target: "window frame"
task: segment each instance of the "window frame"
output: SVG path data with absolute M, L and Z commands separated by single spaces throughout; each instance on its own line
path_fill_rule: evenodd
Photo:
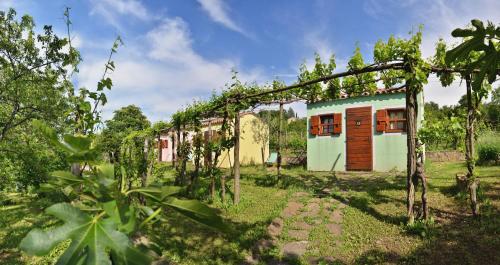
M 402 132 L 406 132 L 407 130 L 406 110 L 405 108 L 390 108 L 386 109 L 387 113 L 387 120 L 386 129 L 385 131 L 389 133 Z M 391 122 L 404 122 L 404 124 L 403 129 L 391 129 L 390 126 Z M 396 119 L 398 118 L 392 119 L 390 113 L 393 112 L 398 112 L 401 111 L 403 112 L 403 118 L 401 119 Z
M 319 134 L 317 135 L 324 136 L 333 135 L 334 133 L 334 124 L 335 126 L 334 118 L 334 114 L 332 113 L 328 113 L 330 114 L 322 114 L 318 115 L 319 117 Z M 322 118 L 324 117 L 328 117 L 331 119 L 331 123 L 322 123 Z M 331 131 L 327 133 L 324 132 L 323 127 L 324 126 L 331 126 Z

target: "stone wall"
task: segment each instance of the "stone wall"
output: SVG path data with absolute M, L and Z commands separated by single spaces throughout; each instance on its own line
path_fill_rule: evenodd
M 457 151 L 428 151 L 425 153 L 426 159 L 435 162 L 458 161 L 465 161 L 465 156 L 463 152 Z

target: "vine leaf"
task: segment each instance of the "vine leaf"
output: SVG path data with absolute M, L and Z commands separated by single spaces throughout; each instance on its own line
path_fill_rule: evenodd
M 58 265 L 69 264 L 107 264 L 111 265 L 110 254 L 113 258 L 113 264 L 151 264 L 151 258 L 134 248 L 126 235 L 116 229 L 118 225 L 112 218 L 100 219 L 100 215 L 94 217 L 90 216 L 67 203 L 58 203 L 46 209 L 46 213 L 54 216 L 65 222 L 62 226 L 46 231 L 35 229 L 29 232 L 27 236 L 22 240 L 19 247 L 28 254 L 40 256 L 48 254 L 55 246 L 64 240 L 70 238 L 71 244 L 62 255 L 57 262 Z

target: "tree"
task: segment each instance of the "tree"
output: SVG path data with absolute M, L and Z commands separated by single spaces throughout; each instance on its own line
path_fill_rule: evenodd
M 289 107 L 287 111 L 285 116 L 287 119 L 291 118 L 295 118 L 295 114 L 296 115 L 293 109 L 291 108 L 293 107 Z
M 35 119 L 44 120 L 50 123 L 60 118 L 62 113 L 66 112 L 68 108 L 68 94 L 73 88 L 71 84 L 65 80 L 68 73 L 66 67 L 75 66 L 80 60 L 78 52 L 73 48 L 68 49 L 68 39 L 59 37 L 54 34 L 51 26 L 44 26 L 42 33 L 36 34 L 34 30 L 35 24 L 31 16 L 24 15 L 20 20 L 16 19 L 16 13 L 14 9 L 10 9 L 6 12 L 0 10 L 0 139 L 0 143 L 5 141 L 15 128 L 28 124 Z
M 492 101 L 484 105 L 484 110 L 486 121 L 492 129 L 499 130 L 500 128 L 500 87 L 499 85 L 492 93 Z
M 115 111 L 112 119 L 107 121 L 106 122 L 106 126 L 99 137 L 99 143 L 102 147 L 103 151 L 107 153 L 111 162 L 118 162 L 120 157 L 120 147 L 124 138 L 134 131 L 140 131 L 150 127 L 150 123 L 147 118 L 142 112 L 140 108 L 134 105 L 130 105 Z
M 261 149 L 262 166 L 265 167 L 265 160 L 266 162 L 265 153 L 266 150 L 269 146 L 269 127 L 263 120 L 259 119 L 253 119 L 251 122 L 251 127 L 253 134 L 253 138 L 254 142 L 260 145 Z
M 437 55 L 441 55 L 440 61 L 442 61 L 443 51 L 446 51 L 444 58 L 444 66 L 462 66 L 466 69 L 461 73 L 461 77 L 466 80 L 467 96 L 467 115 L 466 138 L 465 144 L 466 148 L 466 156 L 468 172 L 467 176 L 471 201 L 471 208 L 474 216 L 479 215 L 479 208 L 476 197 L 477 189 L 479 184 L 474 175 L 475 160 L 474 153 L 474 129 L 476 118 L 476 113 L 483 99 L 486 98 L 491 88 L 491 84 L 497 80 L 498 71 L 500 64 L 500 44 L 499 46 L 500 27 L 496 27 L 492 22 L 488 22 L 486 26 L 479 20 L 475 19 L 471 20 L 472 28 L 458 28 L 452 31 L 451 36 L 458 38 L 462 38 L 462 43 L 450 50 L 446 50 L 446 45 L 442 43 L 438 45 Z M 441 80 L 444 85 L 448 84 L 454 79 L 451 74 L 441 76 Z

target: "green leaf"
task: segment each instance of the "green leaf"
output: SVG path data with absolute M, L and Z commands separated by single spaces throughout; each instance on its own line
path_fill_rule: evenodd
M 117 230 L 117 224 L 110 218 L 102 219 L 102 214 L 92 217 L 67 203 L 60 203 L 47 208 L 46 213 L 54 216 L 64 221 L 64 225 L 45 231 L 38 229 L 33 229 L 21 242 L 19 248 L 31 255 L 46 255 L 57 245 L 61 242 L 67 239 L 71 239 L 71 244 L 62 255 L 57 262 L 57 264 L 85 264 L 89 265 L 94 264 L 111 264 L 110 255 L 112 253 L 118 264 L 150 264 L 151 258 L 134 248 L 126 235 Z
M 72 152 L 73 150 L 68 146 L 60 142 L 58 137 L 54 129 L 51 128 L 44 123 L 38 120 L 33 120 L 32 124 L 38 131 L 42 133 L 47 140 L 53 145 L 67 152 Z
M 67 134 L 63 136 L 64 141 L 72 148 L 77 151 L 85 151 L 90 149 L 91 142 L 92 142 L 91 138 L 84 136 L 76 136 Z
M 462 43 L 456 47 L 446 53 L 445 61 L 447 65 L 451 65 L 453 62 L 457 61 L 461 61 L 466 57 L 470 54 L 469 53 L 482 45 L 484 45 L 483 40 L 482 38 L 476 38 L 476 37 Z
M 196 200 L 182 200 L 172 197 L 168 197 L 162 204 L 197 222 L 224 232 L 228 231 L 228 227 L 223 221 L 221 217 L 211 208 L 203 204 Z
M 471 24 L 479 31 L 483 30 L 484 32 L 484 25 L 482 21 L 477 19 L 473 19 L 472 21 L 471 19 Z
M 162 201 L 169 196 L 171 196 L 179 193 L 182 189 L 181 187 L 171 186 L 147 186 L 149 187 L 138 188 L 129 190 L 127 193 L 134 193 L 134 192 L 142 194 L 156 201 Z
M 454 37 L 465 37 L 472 36 L 474 32 L 473 30 L 469 29 L 462 29 L 458 28 L 454 30 L 453 30 L 451 34 Z
M 51 177 L 52 176 L 65 181 L 68 182 L 79 183 L 83 181 L 83 179 L 79 177 L 72 174 L 71 172 L 67 171 L 55 171 L 51 173 Z
M 136 226 L 136 219 L 135 212 L 136 212 L 135 208 L 130 206 L 126 204 L 123 204 L 119 207 L 116 201 L 117 200 L 113 200 L 108 202 L 103 203 L 102 206 L 108 216 L 115 222 L 119 225 L 119 230 L 124 232 L 128 234 L 134 231 Z

